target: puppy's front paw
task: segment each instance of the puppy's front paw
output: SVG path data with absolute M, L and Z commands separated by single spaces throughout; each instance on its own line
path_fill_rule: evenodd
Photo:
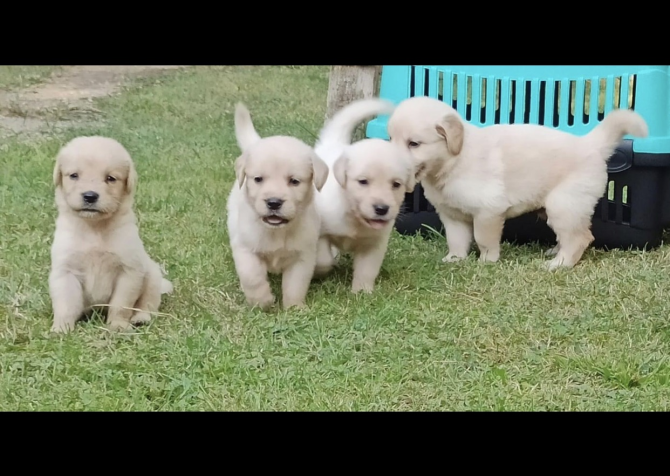
M 54 322 L 51 328 L 51 332 L 56 333 L 62 333 L 60 334 L 68 333 L 73 330 L 74 330 L 74 324 L 63 322 Z
M 460 261 L 466 258 L 464 257 L 458 256 L 454 254 L 449 254 L 442 258 L 442 262 L 445 263 L 451 263 Z
M 572 268 L 569 264 L 565 263 L 562 257 L 557 256 L 557 257 L 545 263 L 545 268 L 550 271 L 552 271 L 556 270 L 560 268 Z
M 559 245 L 556 245 L 545 252 L 545 255 L 548 256 L 554 256 L 558 253 L 559 249 Z
M 132 329 L 130 321 L 122 319 L 116 319 L 110 320 L 107 324 L 107 329 L 113 332 L 121 332 L 126 331 Z
M 299 310 L 303 310 L 307 309 L 307 304 L 303 301 L 296 301 L 292 302 L 285 302 L 283 307 L 286 309 L 295 308 Z
M 480 262 L 490 263 L 494 263 L 498 261 L 500 256 L 500 252 L 498 251 L 488 251 L 480 254 L 479 259 Z
M 374 288 L 374 284 L 372 283 L 354 283 L 352 286 L 352 293 L 357 293 L 361 292 L 363 293 L 370 294 L 373 292 Z
M 259 308 L 263 310 L 266 310 L 273 306 L 275 302 L 275 297 L 271 294 L 260 296 L 248 297 L 247 302 L 250 306 Z
M 152 318 L 150 314 L 147 312 L 136 312 L 132 317 L 130 321 L 132 325 L 141 325 L 146 324 L 150 322 Z

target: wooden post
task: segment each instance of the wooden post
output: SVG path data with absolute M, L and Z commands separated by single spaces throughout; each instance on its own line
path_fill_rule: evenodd
M 382 65 L 333 65 L 331 69 L 329 80 L 329 84 L 326 109 L 326 120 L 330 119 L 335 112 L 356 99 L 374 97 L 378 96 Z M 353 135 L 357 138 L 360 134 L 360 130 Z
M 356 99 L 374 97 L 378 95 L 379 80 L 381 73 L 381 66 L 369 65 L 335 65 L 331 67 L 327 100 L 327 105 L 326 118 L 328 119 L 340 108 Z

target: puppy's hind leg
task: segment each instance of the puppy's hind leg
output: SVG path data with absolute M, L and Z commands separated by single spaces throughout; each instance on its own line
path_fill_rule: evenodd
M 474 218 L 473 226 L 474 228 L 474 237 L 480 251 L 480 255 L 479 260 L 485 262 L 494 262 L 498 261 L 500 254 L 500 246 L 505 219 L 503 215 L 479 215 Z
M 272 306 L 275 301 L 267 276 L 267 268 L 261 259 L 249 250 L 237 246 L 233 246 L 232 251 L 235 266 L 240 282 L 241 287 L 245 295 L 247 303 L 251 306 L 257 306 L 262 309 L 266 309 Z
M 335 263 L 335 259 L 333 255 L 330 243 L 327 239 L 322 237 L 318 241 L 315 271 L 314 276 L 322 276 L 331 271 Z
M 108 329 L 112 331 L 120 331 L 127 330 L 131 325 L 131 319 L 135 313 L 134 309 L 145 288 L 145 284 L 146 274 L 136 271 L 122 271 L 117 278 L 109 304 L 107 323 Z
M 140 311 L 135 311 L 130 320 L 131 324 L 136 325 L 144 324 L 151 321 L 151 313 L 157 312 L 160 306 L 161 300 L 161 293 L 163 282 L 162 273 L 158 264 L 152 261 L 144 280 L 144 289 L 134 307 Z
M 443 213 L 438 214 L 445 228 L 446 239 L 448 248 L 447 255 L 442 260 L 442 262 L 455 262 L 467 258 L 472 244 L 473 236 L 473 227 L 472 223 L 454 219 Z
M 51 331 L 58 333 L 65 333 L 74 329 L 76 321 L 82 316 L 85 309 L 83 295 L 82 285 L 75 276 L 69 273 L 53 273 L 49 279 L 49 286 L 54 318 Z
M 546 208 L 548 218 L 547 223 L 556 232 L 557 239 L 556 254 L 554 258 L 546 263 L 546 267 L 551 271 L 561 267 L 571 268 L 580 260 L 584 252 L 594 239 L 590 229 L 593 212 L 597 198 L 583 195 L 579 196 L 573 191 L 561 192 L 555 191 L 548 197 Z

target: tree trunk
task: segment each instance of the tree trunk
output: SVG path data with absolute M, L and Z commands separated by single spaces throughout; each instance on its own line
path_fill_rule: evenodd
M 326 119 L 330 119 L 335 112 L 347 104 L 357 99 L 373 97 L 378 95 L 379 80 L 381 75 L 381 66 L 373 65 L 335 65 L 331 67 L 327 100 Z
M 378 96 L 381 73 L 382 66 L 378 65 L 333 65 L 331 69 L 329 80 L 329 86 L 327 98 L 326 117 L 327 121 L 333 116 L 335 112 L 351 102 L 358 99 L 374 97 Z M 353 140 L 359 140 L 365 137 L 365 124 L 361 124 L 355 130 L 353 136 Z

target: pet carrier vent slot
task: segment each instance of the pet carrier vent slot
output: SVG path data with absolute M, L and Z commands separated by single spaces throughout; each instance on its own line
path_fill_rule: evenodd
M 560 108 L 561 82 L 557 81 L 554 84 L 554 97 L 552 109 L 553 114 L 552 115 L 552 125 L 555 127 L 559 126 Z
M 538 125 L 544 125 L 545 119 L 545 112 L 546 90 L 546 81 L 540 81 L 539 90 L 539 108 Z
M 517 80 L 511 80 L 510 85 L 509 112 L 510 110 L 509 117 L 509 123 L 513 125 L 515 121 L 516 91 L 516 86 Z
M 441 101 L 444 99 L 444 72 L 440 71 L 438 74 L 437 95 L 437 99 Z
M 611 179 L 608 183 L 607 196 L 607 201 L 603 205 L 601 217 L 602 220 L 612 222 L 619 224 L 630 224 L 631 216 L 631 198 L 629 188 L 627 185 L 622 186 Z
M 479 119 L 482 124 L 484 124 L 486 120 L 487 102 L 487 79 L 482 77 L 481 82 L 480 107 L 480 117 Z
M 472 92 L 473 94 L 472 81 L 473 80 L 472 76 L 466 76 L 466 112 L 465 116 L 467 121 L 471 121 L 472 117 L 472 111 L 473 102 Z
M 499 125 L 501 114 L 501 80 L 495 80 L 495 106 L 494 123 Z

